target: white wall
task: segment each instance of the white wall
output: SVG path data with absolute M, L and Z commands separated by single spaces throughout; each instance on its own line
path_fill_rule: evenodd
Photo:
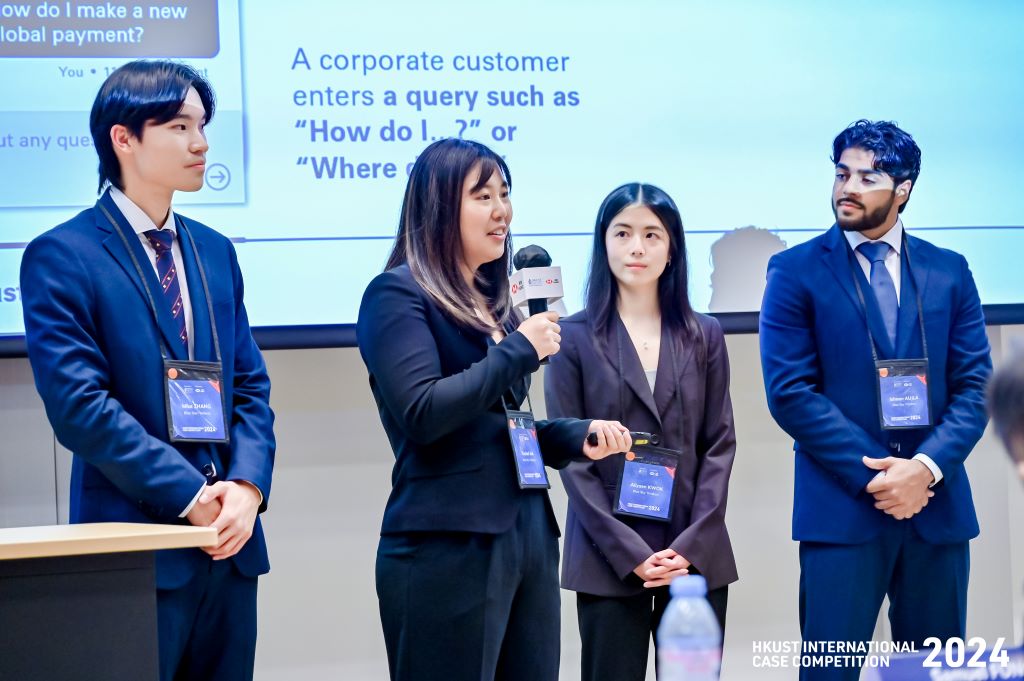
M 57 523 L 54 451 L 54 438 L 33 383 L 30 367 L 25 359 L 0 359 L 0 527 L 13 527 Z
M 264 517 L 273 571 L 260 582 L 260 635 L 256 677 L 258 681 L 293 681 L 335 679 L 375 681 L 388 677 L 377 612 L 373 568 L 379 522 L 390 486 L 391 455 L 367 386 L 365 371 L 355 349 L 268 352 L 279 445 L 270 509 Z M 723 679 L 770 681 L 792 678 L 792 672 L 752 669 L 752 640 L 797 640 L 797 550 L 789 535 L 792 494 L 792 443 L 771 420 L 765 402 L 755 334 L 727 337 L 733 372 L 732 394 L 736 413 L 738 444 L 728 518 L 742 578 L 731 588 Z M 1022 632 L 1013 630 L 1024 612 L 1024 537 L 1020 537 L 1024 498 L 1002 450 L 987 434 L 971 457 L 968 464 L 983 533 L 973 544 L 968 626 L 971 635 L 1017 640 Z M 49 524 L 57 517 L 58 490 L 65 499 L 67 454 L 56 450 L 24 359 L 0 360 L 0 526 Z M 579 645 L 572 594 L 563 593 L 562 680 L 579 678 Z M 1024 327 L 993 327 L 989 333 L 997 363 L 1007 337 L 1024 338 Z M 564 515 L 565 496 L 555 475 L 552 494 L 559 515 Z M 543 413 L 542 377 L 535 377 L 534 408 Z

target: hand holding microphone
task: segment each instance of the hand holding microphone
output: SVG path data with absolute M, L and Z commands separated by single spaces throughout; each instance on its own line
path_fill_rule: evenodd
M 548 304 L 561 298 L 563 294 L 560 269 L 551 265 L 551 257 L 541 246 L 531 245 L 518 250 L 513 259 L 513 264 L 517 271 L 510 278 L 510 289 L 513 305 L 519 307 L 525 303 L 528 307 L 530 317 L 520 325 L 518 330 L 526 336 L 534 347 L 543 364 L 547 357 L 558 352 L 560 340 L 560 328 L 557 323 L 558 315 L 548 311 Z
M 539 313 L 529 317 L 520 324 L 517 330 L 523 334 L 530 342 L 537 353 L 539 359 L 543 360 L 549 356 L 558 353 L 560 346 L 560 327 L 557 323 L 558 313 L 551 311 Z

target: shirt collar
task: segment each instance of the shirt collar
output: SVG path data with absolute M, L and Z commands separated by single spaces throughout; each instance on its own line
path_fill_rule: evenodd
M 900 217 L 894 226 L 885 234 L 874 242 L 884 242 L 891 246 L 897 254 L 901 254 L 902 240 L 904 228 Z M 844 235 L 855 252 L 859 245 L 873 241 L 865 237 L 861 232 L 853 231 L 844 231 Z
M 168 229 L 177 237 L 173 210 L 169 210 L 167 218 L 163 225 L 158 227 L 141 208 L 116 187 L 111 186 L 109 191 L 112 199 L 126 219 L 135 233 L 140 235 L 148 231 L 158 229 Z

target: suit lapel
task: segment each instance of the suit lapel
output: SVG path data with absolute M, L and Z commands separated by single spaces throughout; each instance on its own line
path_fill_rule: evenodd
M 895 356 L 895 349 L 889 339 L 887 330 L 872 289 L 859 264 L 851 254 L 845 237 L 837 225 L 833 227 L 826 242 L 826 250 L 825 261 L 863 320 L 865 320 L 874 340 L 877 351 L 881 357 L 890 358 Z M 864 301 L 863 306 L 854 283 L 854 276 L 859 281 Z
M 666 421 L 672 400 L 678 389 L 686 367 L 691 360 L 694 350 L 694 343 L 683 345 L 678 343 L 667 327 L 663 323 L 659 356 L 659 360 L 653 397 L 659 411 L 659 415 L 663 423 Z
M 182 228 L 184 221 L 178 216 L 178 236 L 180 243 L 193 320 L 193 350 L 195 359 L 201 361 L 215 361 L 216 355 L 213 345 L 212 324 L 209 313 L 209 308 L 198 265 L 195 259 L 192 244 L 194 235 Z M 204 263 L 204 271 L 211 272 L 210 268 Z M 198 248 L 201 259 L 204 252 L 202 248 Z
M 139 295 L 143 298 L 146 308 L 152 310 L 147 293 L 151 296 L 156 308 L 157 325 L 164 339 L 164 344 L 173 359 L 187 359 L 187 352 L 180 340 L 177 327 L 168 305 L 164 304 L 165 300 L 158 279 L 150 261 L 150 256 L 143 247 L 139 239 L 110 196 L 108 191 L 100 198 L 95 209 L 98 229 L 108 233 L 103 242 L 104 246 L 134 284 Z M 142 271 L 143 280 L 139 279 L 138 271 L 125 247 L 126 240 Z M 121 233 L 108 221 L 107 214 L 116 221 Z M 106 215 L 101 207 L 106 209 Z
M 635 348 L 623 323 L 617 313 L 613 313 L 612 322 L 604 340 L 604 351 L 612 367 L 616 367 L 625 384 L 634 394 L 639 402 L 645 406 L 660 425 L 660 415 Z M 659 374 L 661 371 L 661 358 L 664 354 L 664 344 L 659 359 Z
M 861 305 L 851 275 L 851 266 L 847 243 L 844 235 L 838 226 L 834 225 L 827 234 L 826 238 L 823 242 L 823 258 L 826 264 L 836 279 L 840 287 L 846 294 L 850 302 L 864 319 L 864 310 Z
M 920 326 L 916 293 L 920 292 L 922 299 L 927 287 L 927 282 L 930 271 L 930 261 L 919 247 L 911 253 L 907 252 L 917 244 L 912 244 L 912 237 L 906 235 L 904 251 L 901 255 L 901 274 L 900 307 L 897 337 L 898 357 L 908 357 L 922 353 L 924 348 L 914 348 L 912 342 Z

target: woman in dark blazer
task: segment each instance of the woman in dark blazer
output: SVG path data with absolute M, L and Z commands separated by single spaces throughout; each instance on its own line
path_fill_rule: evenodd
M 385 271 L 369 284 L 360 307 L 356 334 L 379 413 L 396 458 L 377 556 L 376 585 L 392 680 L 557 680 L 559 647 L 558 530 L 545 489 L 520 489 L 504 404 L 518 410 L 541 359 L 558 351 L 560 339 L 555 313 L 538 314 L 519 323 L 510 303 L 508 278 L 511 262 L 509 172 L 503 160 L 481 144 L 451 138 L 431 145 L 417 159 L 409 179 L 398 234 Z M 535 423 L 544 464 L 558 469 L 581 455 L 596 459 L 630 448 L 628 431 L 615 422 L 562 419 Z M 589 431 L 599 434 L 596 447 L 585 443 Z
M 729 364 L 722 331 L 716 319 L 696 313 L 689 307 L 684 232 L 678 211 L 668 194 L 648 184 L 630 184 L 618 188 L 604 200 L 598 215 L 584 311 L 563 320 L 561 353 L 552 358 L 545 377 L 547 412 L 550 417 L 617 418 L 634 430 L 659 434 L 662 447 L 681 452 L 671 497 L 672 511 L 668 521 L 613 514 L 617 486 L 623 469 L 623 457 L 571 464 L 560 473 L 569 498 L 561 586 L 576 591 L 584 680 L 639 681 L 645 678 L 650 636 L 655 633 L 669 598 L 667 584 L 692 572 L 704 575 L 709 586 L 708 598 L 724 630 L 728 584 L 738 579 L 725 519 L 727 491 L 736 446 L 729 390 Z

